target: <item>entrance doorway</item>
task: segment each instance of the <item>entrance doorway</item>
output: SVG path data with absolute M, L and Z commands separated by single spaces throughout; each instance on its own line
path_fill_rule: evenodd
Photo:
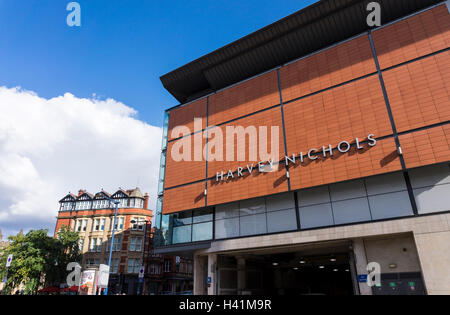
M 351 248 L 348 243 L 331 247 L 327 244 L 316 245 L 312 247 L 296 247 L 256 250 L 252 252 L 242 252 L 234 254 L 222 255 L 218 257 L 218 294 L 259 295 L 335 295 L 339 296 L 359 294 L 357 279 Z
M 350 264 L 348 254 L 339 254 L 337 255 L 331 255 L 300 257 L 296 255 L 277 255 L 266 257 L 267 261 L 264 265 L 263 278 L 263 294 L 274 295 L 335 295 L 339 296 L 346 295 L 354 295 Z

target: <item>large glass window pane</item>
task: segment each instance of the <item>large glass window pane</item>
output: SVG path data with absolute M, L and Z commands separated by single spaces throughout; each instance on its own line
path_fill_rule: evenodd
M 272 212 L 268 212 L 267 215 L 268 232 L 271 233 L 286 231 L 297 230 L 297 223 L 296 218 L 295 209 L 289 209 L 287 210 L 278 211 Z
M 326 226 L 332 226 L 334 223 L 332 211 L 330 203 L 323 204 L 299 208 L 300 216 L 300 221 L 302 229 L 319 227 Z
M 368 196 L 372 195 L 381 194 L 400 191 L 407 190 L 406 183 L 403 174 L 400 172 L 397 173 L 389 174 L 374 177 L 366 179 L 366 185 Z
M 187 226 L 174 227 L 173 230 L 173 235 L 172 239 L 173 239 L 172 243 L 174 244 L 185 243 L 191 242 L 191 230 L 192 226 L 190 225 L 185 225 Z
M 253 215 L 240 217 L 240 236 L 253 235 L 268 233 L 267 232 L 266 215 L 264 214 L 260 214 L 256 215 Z
M 367 221 L 371 221 L 371 216 L 368 203 L 368 198 L 364 197 L 365 198 L 351 199 L 343 201 L 333 202 L 332 204 L 335 224 L 343 224 L 356 222 Z
M 192 237 L 192 241 L 195 242 L 207 240 L 211 240 L 212 238 L 213 223 L 212 222 L 208 222 L 206 223 L 194 224 L 193 226 Z
M 212 209 L 201 209 L 203 210 L 198 210 L 194 211 L 193 222 L 193 223 L 197 223 L 211 221 L 213 220 L 213 213 Z
M 272 211 L 288 209 L 295 208 L 295 203 L 294 194 L 292 193 L 286 193 L 284 194 L 272 196 L 266 198 L 266 204 L 267 210 L 268 212 Z
M 192 211 L 187 211 L 179 213 L 173 215 L 173 220 L 174 226 L 179 226 L 189 224 L 193 223 L 192 222 Z
M 265 204 L 265 199 L 263 198 L 258 198 L 256 199 L 244 200 L 240 202 L 239 207 L 240 205 L 240 216 L 251 215 L 260 213 L 264 213 L 266 209 Z
M 239 218 L 229 218 L 231 219 L 217 220 L 215 222 L 215 238 L 218 239 L 230 238 L 239 236 Z
M 441 185 L 422 188 L 418 189 L 414 189 L 414 194 L 419 214 L 422 214 L 438 212 L 449 211 L 450 209 L 450 184 L 444 184 L 446 185 Z
M 319 187 L 307 189 L 302 190 L 298 192 L 299 205 L 300 207 L 304 207 L 313 205 L 317 204 L 328 203 L 330 202 L 330 197 L 329 193 L 328 186 L 322 186 L 320 187 Z
M 369 197 L 370 207 L 373 219 L 376 220 L 388 218 L 399 217 L 412 215 L 413 213 L 409 196 L 407 191 L 402 191 L 404 192 L 399 192 L 387 194 L 373 196 Z
M 335 184 L 330 185 L 331 201 L 337 201 L 349 199 L 353 198 L 357 198 L 366 196 L 366 192 L 365 187 L 363 180 L 357 180 L 353 181 Z
M 409 175 L 411 180 L 412 188 L 422 188 L 428 186 L 432 186 L 442 184 L 450 183 L 450 167 L 446 163 L 441 165 L 435 165 L 431 166 L 423 167 L 409 171 Z
M 239 216 L 239 204 L 240 203 L 236 202 L 235 203 L 231 203 L 223 205 L 216 206 L 216 214 L 215 216 L 216 220 L 235 217 Z

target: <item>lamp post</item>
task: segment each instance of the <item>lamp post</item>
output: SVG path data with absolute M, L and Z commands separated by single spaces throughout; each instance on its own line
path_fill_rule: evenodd
M 142 265 L 144 268 L 144 275 L 145 273 L 145 263 L 144 265 L 145 257 L 146 240 L 147 234 L 147 226 L 150 221 L 146 220 L 142 221 L 145 222 L 144 235 L 143 249 L 142 260 Z M 143 287 L 143 282 L 145 280 L 142 280 L 142 282 L 139 283 L 138 291 L 138 295 L 142 295 Z M 133 224 L 138 223 L 135 220 L 132 220 L 129 222 Z
M 112 234 L 110 247 L 109 260 L 108 259 L 109 272 L 111 275 L 111 269 L 112 251 L 114 242 L 114 238 L 116 227 L 117 214 L 118 210 L 118 206 L 120 203 L 120 202 L 104 196 L 109 202 L 115 204 L 115 212 L 113 224 Z M 108 294 L 108 287 L 106 287 L 104 292 L 104 296 Z

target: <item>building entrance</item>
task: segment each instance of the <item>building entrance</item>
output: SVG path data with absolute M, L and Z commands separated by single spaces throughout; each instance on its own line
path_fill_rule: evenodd
M 218 257 L 218 294 L 257 295 L 339 295 L 337 296 L 359 294 L 357 279 L 350 247 L 346 244 L 332 248 L 301 249 L 297 248 L 262 250 L 234 255 L 223 255 Z

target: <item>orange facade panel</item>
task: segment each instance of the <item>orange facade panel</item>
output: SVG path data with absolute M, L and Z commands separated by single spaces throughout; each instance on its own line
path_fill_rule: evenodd
M 370 45 L 369 39 L 366 34 L 357 38 L 308 57 L 281 68 L 280 72 L 283 100 L 285 102 L 359 77 L 376 72 L 376 68 Z
M 205 189 L 205 182 L 201 182 L 166 190 L 164 191 L 163 214 L 168 214 L 192 209 L 201 208 L 205 206 L 205 197 L 204 193 Z
M 168 137 L 169 141 L 180 137 L 180 134 L 173 134 L 175 127 L 180 126 L 185 126 L 189 128 L 193 134 L 194 130 L 194 118 L 201 118 L 202 120 L 201 129 L 207 128 L 206 127 L 207 118 L 206 120 L 207 112 L 207 99 L 203 98 L 181 107 L 175 109 L 170 112 L 169 119 L 169 128 Z
M 450 52 L 443 52 L 405 65 L 385 72 L 383 74 L 389 99 L 397 129 L 400 132 L 409 130 L 450 120 Z
M 316 161 L 305 160 L 305 163 L 297 162 L 294 167 L 291 163 L 290 174 L 291 188 L 294 190 L 354 179 L 373 175 L 401 170 L 401 166 L 395 143 L 393 138 L 388 138 L 377 142 L 376 146 L 371 147 L 366 144 L 360 151 L 354 147 L 347 153 L 341 153 L 335 150 L 331 158 L 329 154 L 325 159 L 322 155 Z
M 334 147 L 342 141 L 366 140 L 369 134 L 374 134 L 376 138 L 388 135 L 393 133 L 378 76 L 374 75 L 369 77 L 290 103 L 284 106 L 287 145 L 288 155 L 297 154 L 301 151 L 305 153 L 312 148 L 320 149 L 331 144 Z
M 224 172 L 225 174 L 230 170 L 235 171 L 240 166 L 244 167 L 249 163 L 254 163 L 255 165 L 259 162 L 267 161 L 266 153 L 271 154 L 272 150 L 281 160 L 284 156 L 284 144 L 281 107 L 277 107 L 252 115 L 212 129 L 211 138 L 208 147 L 215 156 L 215 160 L 210 156 L 208 164 L 208 178 L 216 176 L 217 172 Z M 222 135 L 223 141 L 218 141 L 217 145 L 213 145 L 219 134 L 213 133 L 216 129 Z M 275 152 L 272 149 L 272 138 L 274 139 L 273 143 Z M 240 127 L 242 136 L 238 136 Z M 253 141 L 249 138 L 251 133 Z M 230 133 L 234 129 L 236 133 Z M 221 149 L 222 155 L 218 155 Z M 244 150 L 239 149 L 244 147 Z
M 252 173 L 246 172 L 243 177 L 236 177 L 233 179 L 217 182 L 215 178 L 208 181 L 208 195 L 207 200 L 208 206 L 216 205 L 235 201 L 248 199 L 284 192 L 288 190 L 286 172 L 284 165 L 280 165 L 279 169 L 273 172 L 263 173 L 259 173 L 257 165 Z
M 450 124 L 449 124 L 411 133 L 406 134 L 399 136 L 400 143 L 402 148 L 406 166 L 408 168 L 412 168 L 437 163 L 450 161 Z
M 215 94 L 210 97 L 209 116 L 209 125 L 213 126 L 272 106 L 276 105 L 280 103 L 277 74 L 275 70 L 232 87 L 226 89 Z
M 388 26 L 373 32 L 373 38 L 381 69 L 387 68 L 440 50 L 450 47 L 450 17 L 446 5 L 442 5 Z
M 201 132 L 200 133 L 189 136 L 169 142 L 167 151 L 165 181 L 165 188 L 172 187 L 204 179 L 206 175 L 206 162 L 203 155 L 203 150 L 205 146 L 206 142 Z

